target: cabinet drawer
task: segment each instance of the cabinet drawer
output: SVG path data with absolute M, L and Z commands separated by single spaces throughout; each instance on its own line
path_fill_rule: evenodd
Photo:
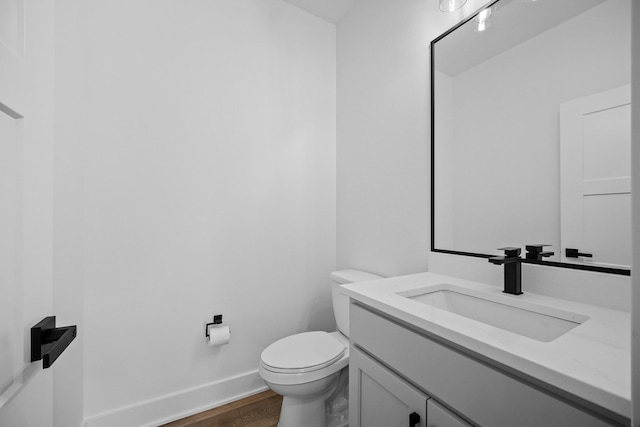
M 565 427 L 570 426 L 593 427 L 618 425 L 585 412 L 573 405 L 548 394 L 475 359 L 443 345 L 374 313 L 356 304 L 352 304 L 350 311 L 351 339 L 357 345 L 422 389 L 429 395 L 453 408 L 476 425 L 491 427 L 509 426 L 530 427 Z

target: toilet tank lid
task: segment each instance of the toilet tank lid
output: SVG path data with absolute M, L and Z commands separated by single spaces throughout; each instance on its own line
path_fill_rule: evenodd
M 350 270 L 341 270 L 332 272 L 330 276 L 332 280 L 338 283 L 343 284 L 360 282 L 381 279 L 384 277 L 372 273 L 356 270 L 348 269 Z

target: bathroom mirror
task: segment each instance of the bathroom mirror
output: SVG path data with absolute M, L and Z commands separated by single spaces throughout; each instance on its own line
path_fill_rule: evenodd
M 480 257 L 495 256 L 503 246 L 523 247 L 533 244 L 547 244 L 546 250 L 555 254 L 535 263 L 629 275 L 631 254 L 630 151 L 631 0 L 497 0 L 431 42 L 432 162 L 432 251 Z

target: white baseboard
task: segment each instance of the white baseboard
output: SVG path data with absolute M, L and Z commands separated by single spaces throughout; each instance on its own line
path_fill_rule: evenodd
M 257 393 L 268 389 L 256 370 L 218 381 L 123 407 L 87 418 L 83 423 L 83 427 L 153 427 L 192 415 Z

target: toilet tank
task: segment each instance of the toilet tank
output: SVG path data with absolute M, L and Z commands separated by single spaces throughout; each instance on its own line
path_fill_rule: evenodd
M 339 331 L 349 338 L 349 297 L 340 293 L 339 289 L 342 285 L 351 283 L 368 281 L 380 279 L 384 277 L 367 272 L 356 270 L 339 270 L 331 273 L 333 308 L 337 326 Z

